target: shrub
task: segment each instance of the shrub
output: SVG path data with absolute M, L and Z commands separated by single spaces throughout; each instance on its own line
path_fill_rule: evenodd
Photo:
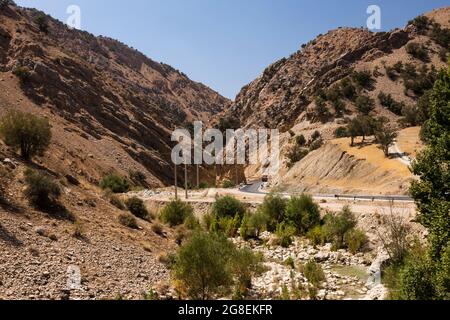
M 233 275 L 236 280 L 236 291 L 240 292 L 242 296 L 245 295 L 252 285 L 252 280 L 253 276 L 262 273 L 263 269 L 262 264 L 262 256 L 254 254 L 250 249 L 245 248 L 240 250 L 233 250 L 230 266 L 231 271 Z
M 326 241 L 326 236 L 321 226 L 319 225 L 308 231 L 307 236 L 307 237 L 311 242 L 314 246 L 324 245 Z
M 365 115 L 368 115 L 374 109 L 375 105 L 375 103 L 373 99 L 368 96 L 362 95 L 358 97 L 355 102 L 357 108 L 359 112 Z
M 418 31 L 422 33 L 427 31 L 431 22 L 429 18 L 425 16 L 420 16 L 408 22 L 408 25 L 412 25 L 415 26 Z
M 165 223 L 172 227 L 180 225 L 184 223 L 188 217 L 193 216 L 193 210 L 192 206 L 178 199 L 172 201 L 163 208 L 161 212 L 161 220 Z
M 110 189 L 113 193 L 124 193 L 128 192 L 130 188 L 128 180 L 124 177 L 122 177 L 114 173 L 113 173 L 104 177 L 100 183 L 100 187 L 104 190 Z
M 138 186 L 145 187 L 147 186 L 146 177 L 144 173 L 140 171 L 131 170 L 130 172 L 129 170 L 129 175 L 130 179 L 134 184 Z
M 296 137 L 296 144 L 302 147 L 305 146 L 307 142 L 305 137 L 302 133 L 302 135 Z
M 48 209 L 55 205 L 61 195 L 61 189 L 58 183 L 53 179 L 49 176 L 41 172 L 27 169 L 25 173 L 25 182 L 27 186 L 24 193 L 27 198 L 31 204 L 39 208 L 44 209 Z
M 431 38 L 438 44 L 447 49 L 450 45 L 450 29 L 446 28 L 444 28 L 440 25 L 438 23 L 434 23 L 433 26 L 431 33 Z
M 337 138 L 344 138 L 349 136 L 349 134 L 347 130 L 347 127 L 340 127 L 335 130 L 334 135 Z
M 297 163 L 305 158 L 309 153 L 309 151 L 308 150 L 301 147 L 299 147 L 301 146 L 297 144 L 294 146 L 288 151 L 287 156 L 287 157 L 289 161 L 288 166 L 291 167 L 295 165 Z
M 353 72 L 352 77 L 356 84 L 363 88 L 369 89 L 372 87 L 374 80 L 370 71 L 366 70 L 358 72 L 358 71 Z
M 193 215 L 195 214 L 188 214 L 184 222 L 185 227 L 190 230 L 196 230 L 201 228 L 201 226 L 199 220 Z
M 311 138 L 312 142 L 313 141 L 319 140 L 321 138 L 321 134 L 320 132 L 316 130 L 312 135 Z
M 309 151 L 311 152 L 319 149 L 323 146 L 324 142 L 322 138 L 318 138 L 320 139 L 315 140 L 310 144 Z
M 387 95 L 382 92 L 377 96 L 380 102 L 380 104 L 384 107 L 385 107 L 392 112 L 397 115 L 401 115 L 402 114 L 402 110 L 405 106 L 405 104 L 401 102 L 398 102 L 393 99 L 391 94 L 387 94 Z
M 232 238 L 236 236 L 239 229 L 241 225 L 241 219 L 239 215 L 234 216 L 236 217 L 231 217 L 227 216 L 219 217 L 215 216 L 211 224 L 211 228 L 210 231 L 212 232 L 225 234 L 227 237 Z
M 355 254 L 361 250 L 367 244 L 368 240 L 366 234 L 362 231 L 358 229 L 354 229 L 347 231 L 347 232 L 344 237 L 344 241 L 347 247 L 350 251 L 351 253 Z
M 267 221 L 267 225 L 268 231 L 273 232 L 276 230 L 278 224 L 284 220 L 285 216 L 285 212 L 287 204 L 287 200 L 279 195 L 275 194 L 270 194 L 265 197 L 262 205 L 258 209 L 258 213 L 266 217 Z
M 232 275 L 230 271 L 229 264 L 233 249 L 233 244 L 229 242 L 226 238 L 217 234 L 199 233 L 195 233 L 190 240 L 183 245 L 178 251 L 173 268 L 174 278 L 183 283 L 188 296 L 193 299 L 200 299 L 204 300 L 213 297 L 214 294 L 218 293 L 220 289 L 231 285 L 233 281 Z
M 429 61 L 429 57 L 427 49 L 424 45 L 418 44 L 419 43 L 410 42 L 406 47 L 406 52 L 415 58 L 420 60 L 424 62 L 428 62 Z
M 7 145 L 20 150 L 22 157 L 28 160 L 35 155 L 41 154 L 49 147 L 51 140 L 51 130 L 50 125 L 47 119 L 40 118 L 31 114 L 18 111 L 9 111 L 2 119 L 0 122 L 0 135 Z
M 246 211 L 244 204 L 235 198 L 231 196 L 225 196 L 216 200 L 212 208 L 212 212 L 217 218 L 228 217 L 234 218 L 237 215 L 241 220 L 244 215 Z
M 327 119 L 325 118 L 329 117 L 329 111 L 326 104 L 326 101 L 320 97 L 317 97 L 315 101 L 316 106 L 315 107 L 315 113 L 318 118 L 322 120 Z
M 277 237 L 276 243 L 282 247 L 287 248 L 293 243 L 293 238 L 296 233 L 296 228 L 292 226 L 285 222 L 283 222 L 277 225 L 276 233 L 276 237 Z
M 319 287 L 326 279 L 324 272 L 322 268 L 319 264 L 312 260 L 311 260 L 304 265 L 303 269 L 303 273 L 306 279 L 315 287 Z
M 126 205 L 128 209 L 133 215 L 142 219 L 147 219 L 149 215 L 148 211 L 142 199 L 140 199 L 136 197 L 131 197 L 133 198 L 128 199 L 126 203 Z
M 31 69 L 26 66 L 16 66 L 12 71 L 12 73 L 20 79 L 22 83 L 26 83 L 30 78 L 31 74 Z
M 420 257 L 410 257 L 406 262 L 399 275 L 400 279 L 399 284 L 401 298 L 407 300 L 428 300 L 436 296 L 436 291 L 433 285 L 434 265 L 425 255 Z
M 36 17 L 35 22 L 38 26 L 39 30 L 44 33 L 48 33 L 49 29 L 47 18 L 45 14 L 40 14 Z
M 305 235 L 309 230 L 320 223 L 320 212 L 319 207 L 314 201 L 311 196 L 303 194 L 299 197 L 294 197 L 290 199 L 287 205 L 286 210 L 286 221 L 288 221 L 290 225 L 295 226 L 297 234 L 301 235 Z
M 352 82 L 349 78 L 346 78 L 341 81 L 341 91 L 344 97 L 350 100 L 353 100 L 355 97 L 356 93 L 356 89 Z
M 125 208 L 126 208 L 124 204 L 120 198 L 114 195 L 113 194 L 110 198 L 110 203 L 117 208 L 121 210 L 125 210 Z
M 122 213 L 124 214 L 120 214 L 118 220 L 119 218 L 119 223 L 123 225 L 132 229 L 138 229 L 138 226 L 137 221 L 133 215 L 126 213 Z
M 227 189 L 233 188 L 237 185 L 236 184 L 229 180 L 224 180 L 222 184 L 222 188 Z
M 154 233 L 162 237 L 166 236 L 165 235 L 164 230 L 162 225 L 156 222 L 157 223 L 152 224 L 151 229 Z
M 339 249 L 343 248 L 345 243 L 344 238 L 345 234 L 356 226 L 356 220 L 348 205 L 342 209 L 342 211 L 335 215 L 327 215 L 324 220 L 325 220 L 324 231 L 328 240 L 332 241 L 334 249 Z

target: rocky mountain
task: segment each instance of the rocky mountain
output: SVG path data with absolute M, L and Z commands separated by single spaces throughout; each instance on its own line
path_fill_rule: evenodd
M 366 29 L 340 28 L 319 36 L 305 45 L 297 52 L 272 64 L 255 80 L 243 88 L 230 108 L 229 113 L 239 117 L 242 123 L 247 126 L 259 125 L 263 123 L 268 127 L 289 130 L 297 124 L 308 122 L 312 123 L 319 122 L 330 123 L 347 115 L 351 115 L 355 109 L 355 94 L 368 95 L 376 100 L 376 113 L 393 117 L 400 115 L 387 110 L 376 98 L 382 90 L 386 95 L 391 94 L 395 100 L 413 104 L 423 92 L 412 92 L 410 87 L 403 88 L 411 79 L 393 75 L 392 67 L 397 63 L 410 64 L 419 71 L 426 65 L 428 73 L 433 66 L 437 69 L 446 65 L 446 59 L 449 47 L 446 36 L 441 31 L 449 28 L 450 7 L 433 11 L 426 16 L 430 19 L 426 27 L 411 22 L 404 28 L 391 31 L 374 33 Z M 315 113 L 316 101 L 318 97 L 323 98 L 330 115 L 325 121 Z M 413 56 L 411 44 L 424 47 L 427 56 L 422 59 Z M 366 72 L 371 78 L 368 84 L 361 83 L 363 75 L 357 72 Z M 333 94 L 341 96 L 337 112 Z M 338 92 L 339 87 L 343 87 L 348 92 Z M 335 92 L 326 91 L 335 88 Z
M 204 85 L 191 80 L 184 74 L 165 64 L 155 62 L 136 50 L 108 37 L 96 37 L 86 32 L 70 29 L 60 22 L 36 10 L 20 8 L 9 1 L 3 1 L 0 18 L 0 111 L 10 108 L 28 109 L 51 118 L 57 138 L 52 145 L 52 155 L 58 155 L 60 161 L 65 161 L 67 169 L 75 176 L 81 176 L 91 182 L 96 182 L 108 170 L 123 172 L 138 170 L 146 174 L 149 185 L 158 186 L 171 182 L 170 150 L 172 145 L 170 138 L 172 130 L 194 120 L 208 121 L 216 114 L 222 111 L 229 101 Z
M 281 138 L 283 165 L 279 174 L 271 179 L 275 185 L 294 191 L 337 193 L 360 192 L 402 194 L 407 192 L 409 183 L 413 178 L 409 171 L 398 176 L 397 167 L 385 163 L 376 147 L 369 149 L 372 154 L 360 154 L 356 157 L 348 155 L 348 151 L 338 148 L 335 139 L 347 136 L 345 126 L 355 117 L 368 115 L 373 119 L 385 118 L 392 130 L 400 131 L 406 127 L 421 126 L 426 119 L 428 104 L 427 91 L 432 88 L 439 69 L 446 67 L 450 46 L 450 7 L 445 7 L 416 18 L 402 29 L 375 33 L 366 29 L 340 28 L 319 36 L 305 45 L 297 52 L 272 64 L 255 80 L 243 88 L 225 114 L 238 118 L 244 127 L 256 127 L 279 128 L 283 134 Z M 263 168 L 256 166 L 247 168 L 247 176 L 259 177 Z M 374 154 L 380 160 L 377 164 L 367 162 Z M 371 183 L 359 184 L 370 177 Z M 350 183 L 348 177 L 360 177 Z M 359 148 L 365 149 L 366 140 Z M 374 169 L 377 177 L 370 176 Z M 321 166 L 315 165 L 320 160 Z

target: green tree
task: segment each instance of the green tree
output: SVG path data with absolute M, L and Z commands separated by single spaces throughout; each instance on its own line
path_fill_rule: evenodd
M 439 261 L 450 240 L 450 128 L 450 66 L 448 71 L 441 71 L 431 96 L 430 118 L 427 122 L 427 127 L 426 140 L 428 143 L 426 150 L 421 153 L 413 164 L 413 173 L 421 178 L 419 181 L 414 181 L 410 190 L 411 194 L 415 200 L 420 213 L 420 221 L 430 232 L 431 256 L 434 263 Z
M 320 223 L 320 210 L 318 205 L 314 201 L 311 196 L 304 194 L 299 197 L 295 197 L 291 198 L 287 205 L 286 210 L 286 219 L 288 223 L 295 227 L 297 234 L 301 235 L 305 235 L 309 230 Z
M 193 210 L 192 206 L 178 199 L 172 201 L 163 208 L 161 212 L 161 220 L 172 227 L 177 226 L 184 223 L 188 218 L 193 216 Z
M 188 295 L 191 299 L 198 299 L 205 300 L 210 298 L 222 288 L 231 285 L 233 281 L 229 265 L 230 257 L 233 251 L 233 244 L 223 236 L 214 233 L 210 234 L 206 233 L 194 233 L 191 239 L 179 249 L 173 270 L 175 278 L 183 282 Z
M 273 193 L 266 196 L 264 200 L 262 205 L 258 208 L 258 212 L 262 215 L 267 217 L 267 225 L 268 231 L 273 232 L 276 230 L 278 224 L 282 222 L 285 217 L 285 213 L 287 202 L 288 201 L 278 194 Z
M 242 219 L 246 211 L 244 204 L 235 198 L 231 196 L 225 196 L 216 200 L 212 208 L 212 213 L 218 218 L 229 217 L 233 218 L 237 216 Z
M 31 205 L 41 209 L 49 209 L 56 204 L 58 200 L 61 195 L 61 189 L 58 183 L 57 183 L 49 176 L 41 172 L 28 169 L 25 172 L 25 178 L 26 188 L 24 193 Z
M 374 110 L 375 105 L 375 101 L 371 98 L 369 96 L 361 95 L 356 99 L 355 103 L 358 110 L 358 111 L 364 115 L 368 115 L 370 112 Z
M 0 122 L 0 135 L 6 144 L 16 149 L 20 149 L 20 153 L 24 159 L 29 160 L 36 155 L 42 154 L 49 147 L 52 135 L 50 125 L 47 119 L 41 118 L 31 114 L 13 110 L 8 112 L 2 119 Z
M 376 129 L 375 136 L 377 142 L 380 146 L 380 148 L 384 153 L 387 158 L 389 155 L 389 149 L 394 143 L 398 135 L 394 130 L 389 127 L 385 125 L 383 125 Z

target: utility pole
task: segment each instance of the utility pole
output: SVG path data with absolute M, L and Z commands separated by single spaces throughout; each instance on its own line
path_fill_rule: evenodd
M 178 187 L 177 170 L 177 164 L 174 164 L 174 172 L 175 188 L 175 200 L 178 200 Z
M 185 163 L 185 196 L 187 200 L 188 198 L 188 180 L 187 167 L 187 163 Z
M 200 183 L 199 170 L 199 166 L 197 163 L 196 168 L 196 176 L 197 182 L 196 180 L 197 184 L 197 189 L 200 189 Z

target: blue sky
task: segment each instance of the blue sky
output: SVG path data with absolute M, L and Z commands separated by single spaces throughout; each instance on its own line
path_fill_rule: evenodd
M 380 6 L 382 11 L 382 30 L 389 30 L 396 27 L 402 27 L 413 17 L 436 8 L 450 5 L 450 0 L 292 0 L 94 0 L 16 0 L 17 4 L 27 7 L 36 7 L 62 21 L 67 21 L 66 9 L 70 5 L 77 5 L 81 8 L 82 18 L 82 28 L 96 35 L 103 35 L 115 38 L 141 51 L 154 60 L 167 63 L 187 74 L 193 80 L 202 82 L 225 96 L 233 99 L 241 87 L 253 80 L 271 63 L 298 50 L 302 44 L 307 42 L 319 34 L 341 26 L 357 27 L 366 26 L 367 15 L 366 10 L 368 6 L 374 4 Z

